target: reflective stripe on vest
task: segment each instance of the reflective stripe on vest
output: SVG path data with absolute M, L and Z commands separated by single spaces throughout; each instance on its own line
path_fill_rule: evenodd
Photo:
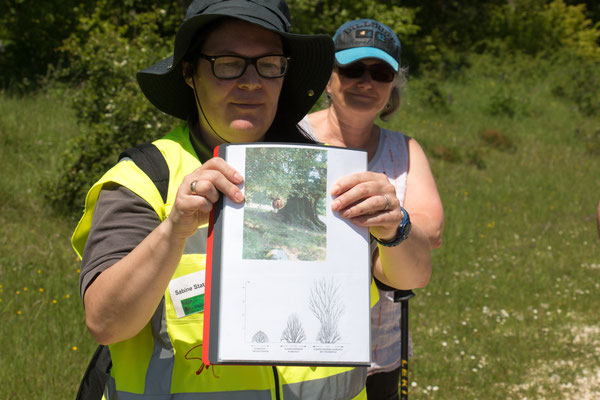
M 283 398 L 287 400 L 290 399 L 345 399 L 354 398 L 360 394 L 364 387 L 367 375 L 367 368 L 356 368 L 340 373 L 324 378 L 299 382 L 299 383 L 288 384 L 283 387 Z
M 270 390 L 258 391 L 249 391 L 239 391 L 233 392 L 229 391 L 225 392 L 217 392 L 211 393 L 204 392 L 199 395 L 198 393 L 182 393 L 147 396 L 143 394 L 136 394 L 124 392 L 118 392 L 117 400 L 144 400 L 150 398 L 153 400 L 270 400 L 272 399 Z
M 207 247 L 208 227 L 201 227 L 191 236 L 187 240 L 184 250 L 183 254 L 206 254 Z
M 153 352 L 146 375 L 145 382 L 145 393 L 170 393 L 171 379 L 175 357 L 172 345 L 167 332 L 167 326 L 165 318 L 165 299 L 163 297 L 156 311 L 150 321 L 152 328 L 154 343 Z

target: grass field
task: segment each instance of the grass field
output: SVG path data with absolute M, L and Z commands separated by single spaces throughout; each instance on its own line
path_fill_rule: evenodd
M 244 220 L 244 249 L 243 258 L 252 259 L 265 259 L 273 257 L 272 250 L 283 251 L 286 257 L 293 259 L 313 261 L 324 261 L 326 257 L 326 231 L 321 232 L 286 222 L 281 216 L 268 209 L 254 208 L 246 208 Z
M 78 286 L 78 264 L 73 251 L 69 247 L 69 239 L 75 222 L 59 218 L 45 205 L 43 194 L 40 190 L 42 180 L 47 179 L 60 156 L 66 139 L 77 134 L 74 118 L 68 107 L 68 93 L 54 91 L 50 94 L 26 98 L 14 98 L 0 97 L 0 193 L 2 200 L 0 204 L 0 346 L 0 399 L 59 399 L 74 398 L 82 373 L 95 345 L 85 328 Z
M 454 99 L 449 113 L 442 118 L 419 104 L 419 95 L 408 89 L 407 105 L 392 125 L 424 142 L 429 149 L 440 144 L 450 149 L 477 152 L 487 167 L 478 170 L 465 156 L 462 162 L 448 162 L 429 156 L 445 208 L 446 222 L 443 246 L 434 252 L 434 272 L 432 280 L 411 302 L 411 323 L 415 349 L 410 378 L 414 398 L 453 399 L 600 399 L 600 326 L 597 315 L 600 304 L 600 246 L 594 215 L 600 198 L 600 153 L 591 153 L 585 139 L 594 133 L 600 141 L 600 120 L 581 117 L 571 104 L 561 102 L 550 94 L 552 76 L 536 75 L 536 65 L 523 77 L 518 69 L 507 76 L 501 67 L 485 63 L 473 67 L 461 81 L 441 84 L 442 91 Z M 509 92 L 518 114 L 512 118 L 502 113 L 491 113 L 499 85 Z M 513 148 L 506 151 L 485 144 L 478 135 L 484 130 L 496 130 L 512 140 Z
M 410 360 L 410 399 L 600 399 L 600 242 L 595 223 L 595 212 L 600 196 L 600 116 L 584 117 L 574 104 L 553 96 L 553 83 L 559 73 L 546 64 L 497 62 L 481 59 L 444 82 L 428 77 L 410 80 L 401 111 L 386 126 L 416 137 L 427 151 L 445 208 L 446 224 L 442 248 L 434 251 L 434 275 L 426 288 L 417 291 L 410 307 L 415 356 Z M 22 99 L 0 95 L 0 319 L 0 399 L 74 399 L 79 381 L 95 345 L 85 329 L 78 285 L 78 263 L 68 241 L 77 221 L 57 216 L 46 206 L 40 184 L 58 164 L 65 140 L 78 134 L 73 113 L 68 108 L 69 91 L 55 89 Z

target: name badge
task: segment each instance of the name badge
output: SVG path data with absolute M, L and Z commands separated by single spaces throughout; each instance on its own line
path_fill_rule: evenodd
M 169 287 L 170 294 L 177 317 L 178 319 L 194 313 L 202 312 L 204 308 L 205 278 L 205 271 L 203 270 L 171 280 Z

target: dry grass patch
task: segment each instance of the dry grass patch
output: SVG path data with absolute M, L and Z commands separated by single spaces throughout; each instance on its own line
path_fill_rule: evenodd
M 600 325 L 591 325 L 577 324 L 565 329 L 564 342 L 568 343 L 575 349 L 569 359 L 557 361 L 548 364 L 542 360 L 538 361 L 525 378 L 523 383 L 510 387 L 508 391 L 510 398 L 525 400 L 532 399 L 595 400 L 600 398 L 600 367 L 597 362 L 600 355 Z

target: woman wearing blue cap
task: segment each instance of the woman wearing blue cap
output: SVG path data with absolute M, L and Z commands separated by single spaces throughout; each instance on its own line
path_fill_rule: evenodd
M 443 211 L 441 201 L 426 156 L 416 140 L 401 133 L 381 128 L 374 123 L 377 116 L 386 121 L 398 109 L 400 102 L 400 90 L 406 81 L 405 70 L 400 67 L 401 44 L 394 32 L 387 26 L 369 18 L 346 22 L 338 29 L 333 38 L 336 52 L 334 69 L 326 89 L 330 104 L 328 108 L 308 115 L 300 124 L 310 137 L 327 144 L 365 149 L 368 153 L 370 171 L 384 176 L 386 181 L 393 186 L 393 195 L 388 198 L 380 217 L 397 212 L 402 216 L 396 235 L 381 237 L 371 230 L 374 274 L 377 279 L 380 300 L 372 310 L 372 362 L 367 382 L 368 399 L 398 399 L 398 391 L 400 367 L 400 304 L 394 302 L 393 289 L 410 289 L 422 287 L 427 284 L 431 270 L 411 268 L 408 261 L 411 253 L 421 250 L 414 244 L 425 238 L 432 249 L 441 246 L 443 223 Z M 396 281 L 389 280 L 391 270 L 397 271 Z
M 284 0 L 195 0 L 189 7 L 185 18 L 176 35 L 173 55 L 138 73 L 138 83 L 149 101 L 162 111 L 183 120 L 173 131 L 153 142 L 168 172 L 166 196 L 158 189 L 159 181 L 154 181 L 132 159 L 124 158 L 105 174 L 89 191 L 84 214 L 72 238 L 73 246 L 82 258 L 80 285 L 88 329 L 99 343 L 108 345 L 112 365 L 106 386 L 100 382 L 102 398 L 123 400 L 250 399 L 365 399 L 366 368 L 326 367 L 204 365 L 201 359 L 203 340 L 203 303 L 198 302 L 190 314 L 178 315 L 170 289 L 173 280 L 203 288 L 206 259 L 207 221 L 214 203 L 223 194 L 238 204 L 245 200 L 238 186 L 244 178 L 221 158 L 212 158 L 212 150 L 217 144 L 262 141 L 307 142 L 296 124 L 308 112 L 325 87 L 330 75 L 334 56 L 333 43 L 327 35 L 296 35 L 289 32 L 289 10 Z M 345 209 L 352 196 L 345 191 L 338 199 L 337 207 Z M 159 160 L 153 159 L 151 165 L 156 169 L 162 168 Z M 379 227 L 383 233 L 391 228 L 385 224 Z

